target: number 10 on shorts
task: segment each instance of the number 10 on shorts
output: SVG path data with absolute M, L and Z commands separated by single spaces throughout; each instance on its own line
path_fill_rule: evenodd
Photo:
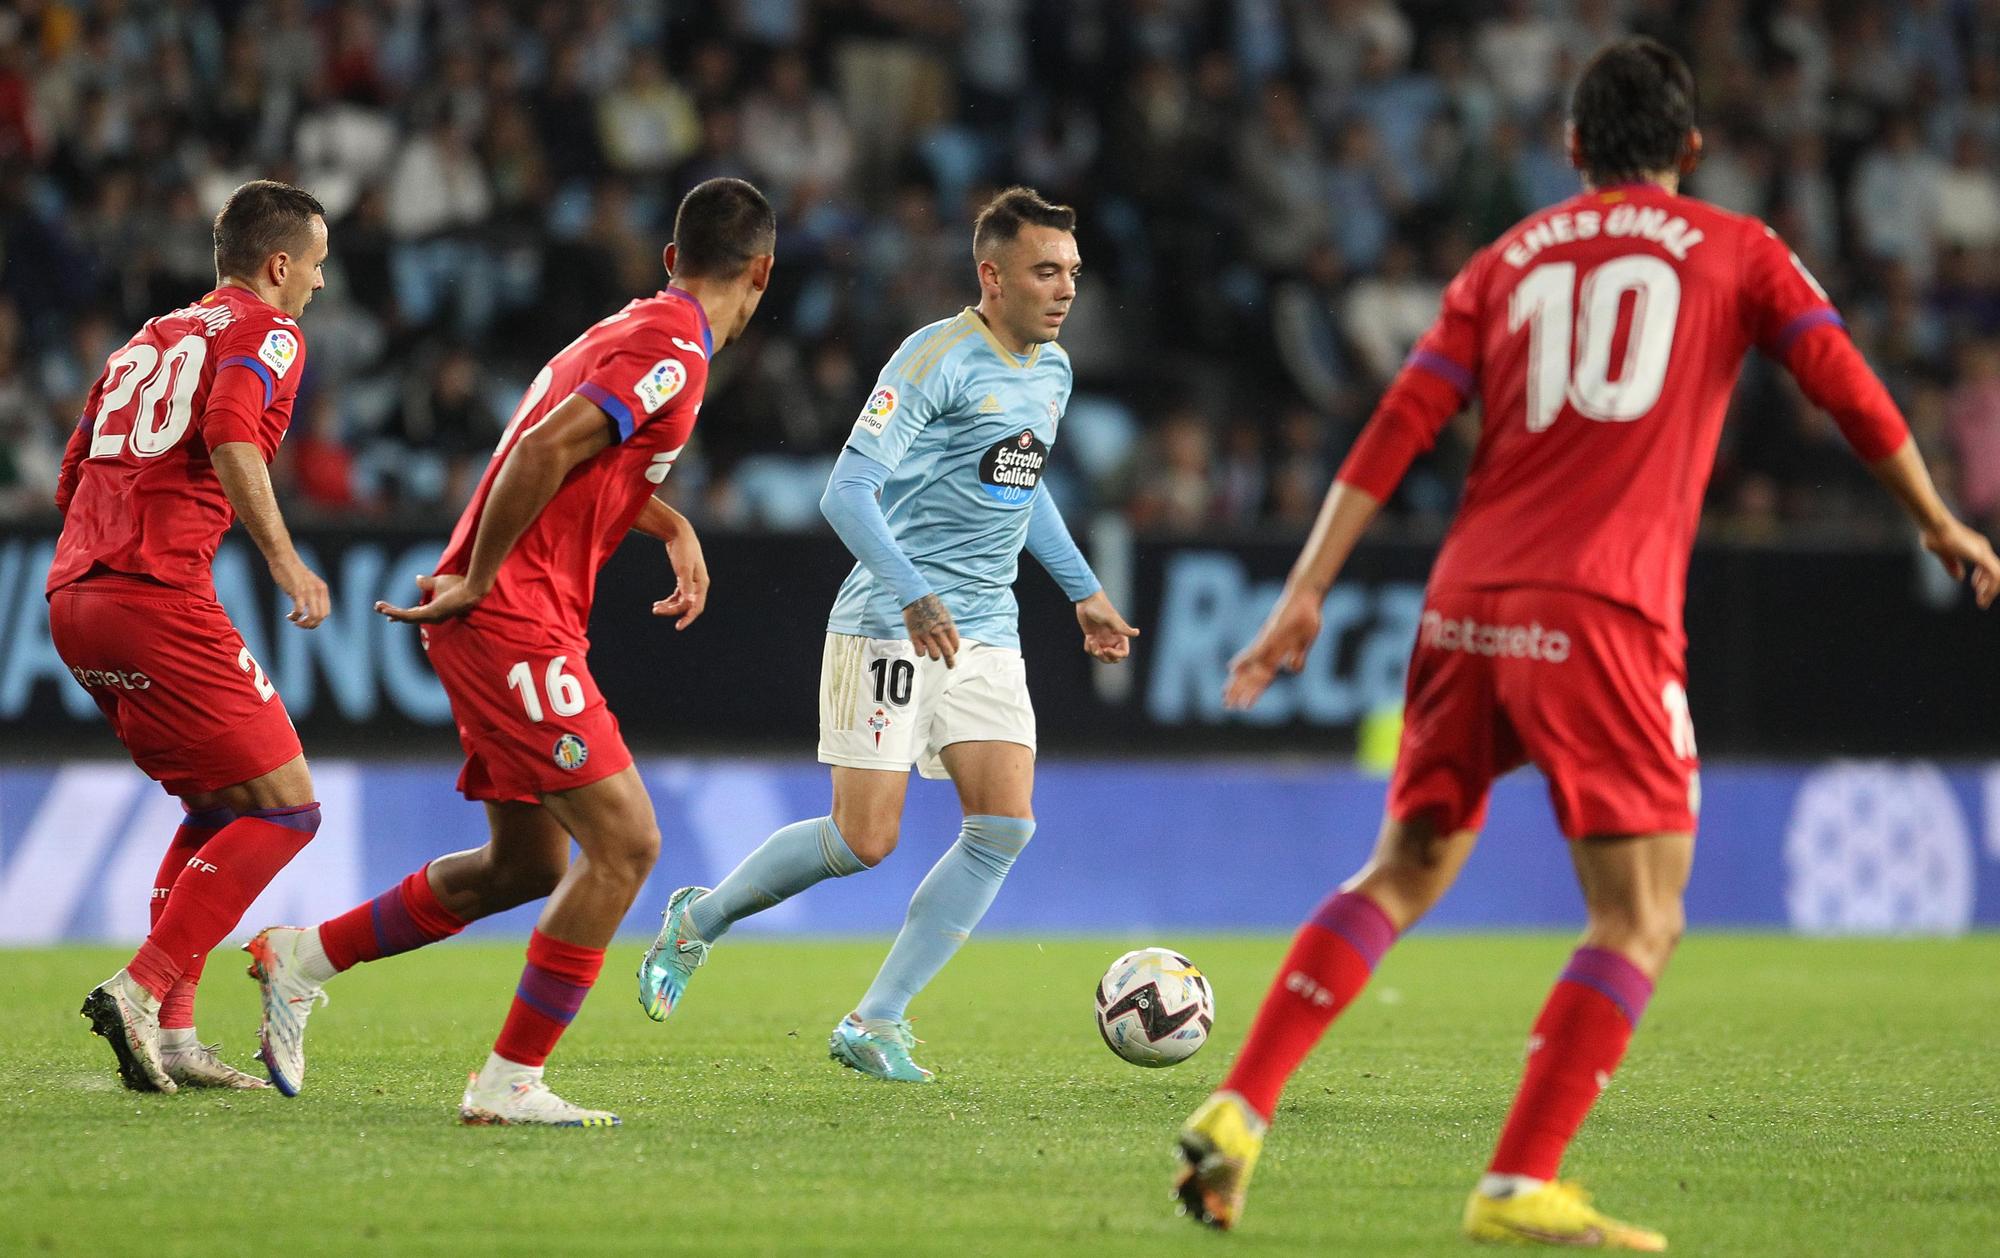
M 543 688 L 547 696 L 547 710 L 558 717 L 572 717 L 583 711 L 586 705 L 584 691 L 578 679 L 564 670 L 568 656 L 562 655 L 549 660 L 544 673 Z M 526 715 L 532 723 L 542 723 L 545 719 L 544 703 L 537 691 L 530 663 L 524 660 L 513 664 L 506 676 L 508 687 L 518 692 Z

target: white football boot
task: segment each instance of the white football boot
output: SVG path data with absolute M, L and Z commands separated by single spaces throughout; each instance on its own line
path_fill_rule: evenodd
M 161 1056 L 162 1064 L 170 1077 L 182 1088 L 211 1088 L 241 1090 L 270 1089 L 270 1084 L 223 1061 L 215 1052 L 219 1044 L 205 1045 L 192 1043 L 182 1047 L 162 1049 Z
M 159 1044 L 159 1004 L 122 969 L 88 993 L 79 1013 L 90 1019 L 92 1031 L 108 1040 L 116 1056 L 120 1078 L 128 1089 L 174 1093 L 178 1087 L 162 1065 Z
M 460 1122 L 469 1125 L 524 1125 L 595 1128 L 620 1126 L 620 1117 L 610 1112 L 584 1109 L 558 1097 L 548 1088 L 539 1070 L 524 1067 L 483 1086 L 480 1072 L 471 1073 L 459 1110 Z
M 292 927 L 268 927 L 243 946 L 253 959 L 247 973 L 258 981 L 262 998 L 259 1053 L 273 1085 L 286 1097 L 296 1096 L 302 1088 L 305 1071 L 303 1040 L 306 1023 L 315 1006 L 329 1001 L 322 987 L 303 976 L 297 958 L 298 940 L 306 931 Z

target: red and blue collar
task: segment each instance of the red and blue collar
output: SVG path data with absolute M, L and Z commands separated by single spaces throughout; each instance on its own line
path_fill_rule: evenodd
M 698 320 L 702 335 L 705 354 L 712 357 L 714 350 L 714 340 L 712 330 L 704 308 L 698 299 L 685 290 L 670 284 L 667 288 L 663 290 L 662 295 L 682 301 L 692 308 Z

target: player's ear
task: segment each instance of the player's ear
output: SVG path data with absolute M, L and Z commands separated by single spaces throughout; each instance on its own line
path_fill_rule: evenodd
M 752 258 L 747 267 L 750 286 L 754 291 L 761 292 L 767 290 L 775 260 L 773 254 L 764 254 Z
M 1567 159 L 1572 168 L 1582 172 L 1585 168 L 1576 126 L 1573 121 L 1567 121 L 1565 125 L 1564 141 Z
M 1700 163 L 1703 154 L 1704 144 L 1703 132 L 1697 127 L 1690 127 L 1679 166 L 1680 172 L 1683 176 L 1692 175 Z
M 677 248 L 674 242 L 670 241 L 663 250 L 663 266 L 670 278 L 674 274 L 677 255 Z

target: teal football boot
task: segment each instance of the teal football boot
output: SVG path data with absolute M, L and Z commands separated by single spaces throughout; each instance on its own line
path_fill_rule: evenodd
M 656 1022 L 665 1020 L 678 1005 L 694 972 L 704 964 L 711 949 L 711 944 L 695 938 L 687 920 L 687 911 L 697 899 L 711 889 L 691 886 L 681 888 L 672 893 L 663 916 L 663 927 L 645 954 L 638 972 L 638 999 L 647 1016 Z
M 934 1081 L 933 1073 L 911 1060 L 910 1049 L 920 1041 L 915 1037 L 907 1020 L 898 1020 L 879 1033 L 869 1030 L 857 1014 L 851 1013 L 836 1026 L 830 1037 L 830 1055 L 833 1060 L 869 1078 L 882 1081 L 925 1083 Z

